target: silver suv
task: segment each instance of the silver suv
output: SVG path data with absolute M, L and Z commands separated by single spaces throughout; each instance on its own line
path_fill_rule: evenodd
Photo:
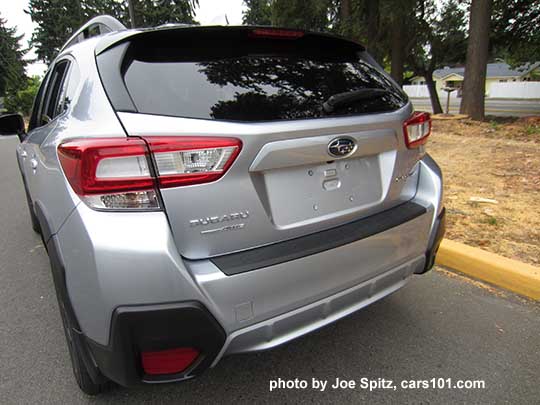
M 37 96 L 27 133 L 19 115 L 0 117 L 1 133 L 20 135 L 17 154 L 34 230 L 40 233 L 48 252 L 75 376 L 84 393 L 96 394 L 115 382 L 124 386 L 184 380 L 198 375 L 228 354 L 269 349 L 335 321 L 399 289 L 414 275 L 430 270 L 444 230 L 441 171 L 424 149 L 432 126 L 429 114 L 415 112 L 405 94 L 357 43 L 332 35 L 269 27 L 175 26 L 128 30 L 111 17 L 98 17 L 83 27 L 68 42 L 49 69 Z

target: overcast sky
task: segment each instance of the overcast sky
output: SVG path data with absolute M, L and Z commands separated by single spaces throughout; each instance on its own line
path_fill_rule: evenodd
M 231 25 L 240 25 L 242 21 L 242 12 L 244 8 L 242 0 L 199 0 L 200 7 L 196 11 L 196 20 L 204 25 L 211 24 L 225 24 L 225 14 Z M 19 35 L 25 35 L 20 44 L 26 47 L 33 31 L 34 25 L 29 16 L 23 10 L 28 8 L 28 0 L 1 0 L 0 5 L 0 16 L 5 20 L 8 27 L 17 27 L 17 31 Z M 42 75 L 46 68 L 44 64 L 38 62 L 27 67 L 27 74 L 32 75 Z M 31 52 L 26 56 L 31 59 L 35 58 L 35 54 Z

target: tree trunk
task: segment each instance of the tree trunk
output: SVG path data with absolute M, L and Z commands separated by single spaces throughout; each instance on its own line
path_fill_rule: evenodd
M 463 96 L 460 108 L 460 113 L 469 115 L 471 119 L 480 121 L 484 119 L 485 109 L 485 84 L 488 56 L 489 38 L 489 34 L 492 6 L 492 0 L 472 0 L 470 13 L 469 34 L 463 88 Z
M 341 30 L 343 35 L 347 37 L 350 37 L 350 25 L 351 9 L 351 5 L 350 0 L 341 0 L 340 3 L 340 10 Z
M 380 44 L 378 44 L 379 32 L 379 23 L 380 15 L 379 4 L 379 0 L 369 0 L 366 5 L 367 7 L 367 48 L 372 57 L 379 63 L 382 65 L 382 56 L 380 50 Z
M 405 58 L 405 45 L 404 23 L 402 15 L 396 15 L 391 28 L 392 29 L 391 60 L 391 75 L 400 86 L 403 84 L 403 77 Z
M 341 0 L 340 3 L 340 16 L 342 21 L 345 21 L 349 19 L 351 14 L 351 5 L 350 0 Z
M 81 27 L 86 21 L 84 21 L 82 9 L 80 0 L 75 0 L 74 3 L 76 10 L 76 17 L 73 21 L 73 25 L 72 30 L 73 28 L 73 33 Z
M 427 71 L 424 75 L 430 96 L 431 103 L 432 105 L 432 109 L 434 114 L 441 114 L 443 111 L 440 102 L 435 83 L 433 79 L 433 71 Z
M 130 20 L 131 28 L 135 28 L 139 26 L 139 22 L 137 16 L 137 0 L 128 0 L 128 8 Z

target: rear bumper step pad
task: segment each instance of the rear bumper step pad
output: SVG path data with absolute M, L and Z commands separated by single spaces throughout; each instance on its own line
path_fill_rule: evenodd
M 344 225 L 301 237 L 249 250 L 217 257 L 210 259 L 222 272 L 229 276 L 279 264 L 335 248 L 363 239 L 390 229 L 421 216 L 427 212 L 426 208 L 414 202 L 407 202 L 396 207 Z

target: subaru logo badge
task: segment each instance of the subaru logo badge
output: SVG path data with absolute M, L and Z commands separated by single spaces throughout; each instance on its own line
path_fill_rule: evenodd
M 337 138 L 331 141 L 328 145 L 328 152 L 331 156 L 339 158 L 345 157 L 350 155 L 356 151 L 357 146 L 355 140 L 351 138 L 347 138 L 343 137 L 344 138 Z

